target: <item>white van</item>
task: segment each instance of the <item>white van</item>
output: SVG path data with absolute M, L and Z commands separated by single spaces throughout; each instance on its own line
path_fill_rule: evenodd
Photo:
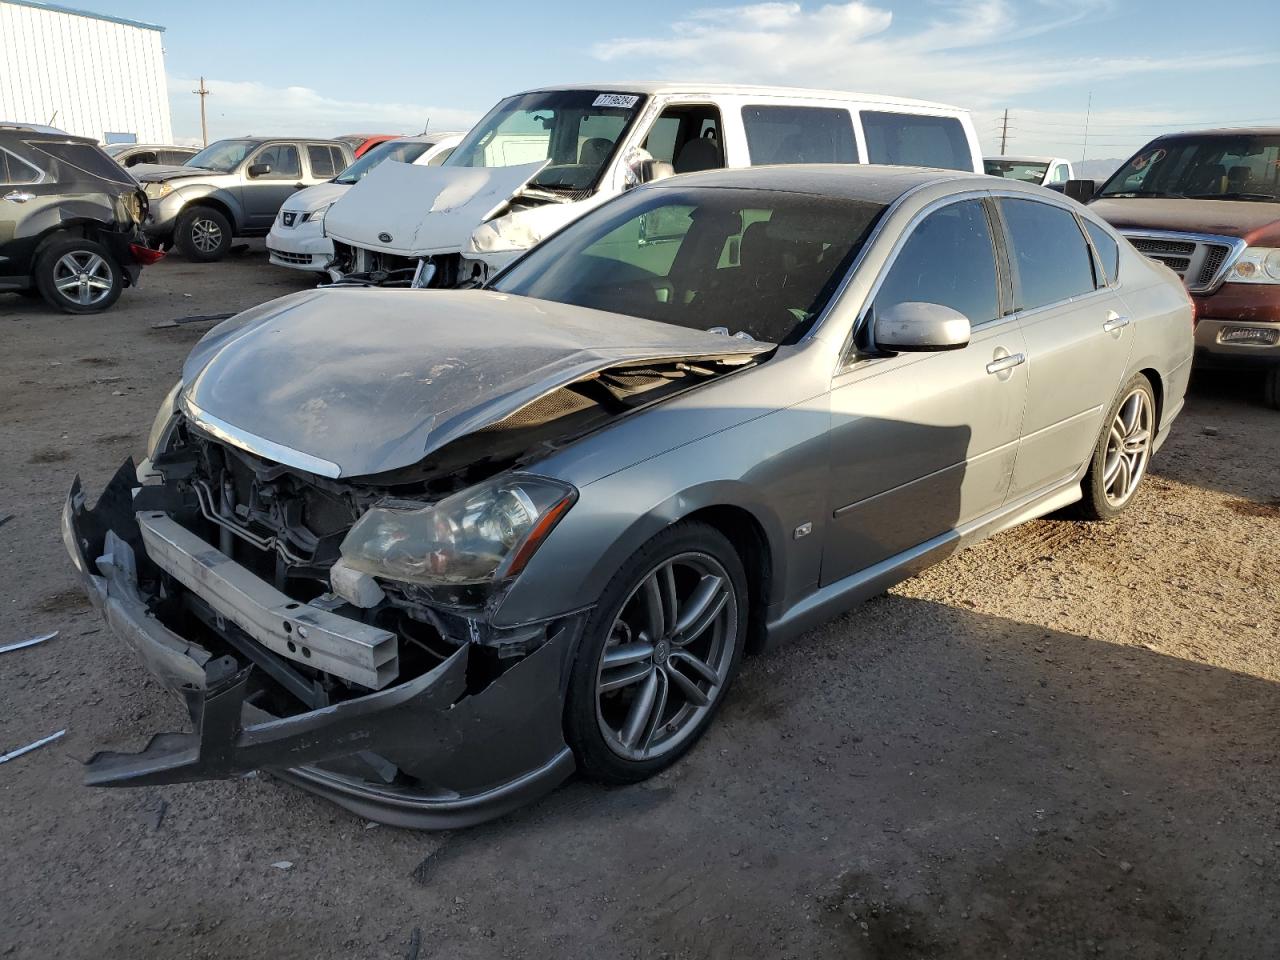
M 383 164 L 350 189 L 326 214 L 325 232 L 334 241 L 335 255 L 328 271 L 333 279 L 413 286 L 449 286 L 487 278 L 554 231 L 636 184 L 664 176 L 715 168 L 790 163 L 871 163 L 913 165 L 983 172 L 982 152 L 967 110 L 917 100 L 832 91 L 716 84 L 631 83 L 542 88 L 503 99 L 471 130 L 441 167 Z

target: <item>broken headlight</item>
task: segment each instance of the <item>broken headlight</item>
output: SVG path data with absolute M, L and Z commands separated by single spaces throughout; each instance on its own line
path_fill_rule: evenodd
M 146 451 L 148 459 L 154 460 L 168 445 L 176 419 L 178 398 L 183 384 L 180 379 L 165 396 L 155 417 L 149 434 Z
M 413 508 L 410 504 L 385 503 L 368 510 L 349 531 L 340 548 L 345 565 L 370 575 L 434 587 L 485 585 L 501 582 L 517 575 L 578 496 L 575 488 L 560 481 L 530 475 L 512 475 L 495 478 L 426 507 Z

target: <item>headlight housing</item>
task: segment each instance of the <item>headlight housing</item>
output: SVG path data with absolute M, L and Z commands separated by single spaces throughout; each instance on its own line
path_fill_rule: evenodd
M 1226 278 L 1226 282 L 1249 283 L 1280 284 L 1280 248 L 1248 247 L 1232 267 Z
M 177 416 L 177 401 L 184 383 L 180 379 L 165 396 L 154 419 L 147 442 L 147 457 L 152 461 L 167 448 Z
M 496 585 L 515 577 L 576 500 L 578 491 L 567 483 L 538 476 L 513 474 L 497 477 L 424 507 L 403 502 L 385 502 L 368 510 L 349 531 L 340 548 L 345 565 L 377 577 L 417 584 L 440 591 L 448 602 L 475 602 Z
M 317 210 L 312 211 L 303 215 L 302 222 L 314 222 L 322 223 L 328 210 L 333 204 L 328 204 Z
M 148 198 L 155 200 L 161 199 L 173 191 L 173 187 L 171 183 L 167 182 L 149 182 L 144 185 L 144 192 Z

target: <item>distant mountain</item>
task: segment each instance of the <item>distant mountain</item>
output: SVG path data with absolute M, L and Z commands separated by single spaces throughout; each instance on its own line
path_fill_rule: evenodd
M 1107 158 L 1103 159 L 1092 159 L 1081 162 L 1073 162 L 1073 169 L 1076 177 L 1080 179 L 1093 179 L 1100 182 L 1106 179 L 1126 162 L 1126 158 Z

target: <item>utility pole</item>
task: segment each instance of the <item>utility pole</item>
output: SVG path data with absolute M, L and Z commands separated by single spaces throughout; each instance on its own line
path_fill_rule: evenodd
M 1087 147 L 1089 126 L 1091 114 L 1092 91 L 1090 91 L 1088 97 L 1086 115 L 1083 136 L 1081 160 L 1081 165 L 1085 162 L 1087 155 Z
M 191 91 L 200 97 L 200 111 L 203 145 L 207 147 L 208 143 L 206 112 L 206 98 L 211 92 L 206 88 L 204 78 L 200 76 L 200 85 L 198 89 Z
M 1005 146 L 1009 141 L 1009 107 L 1004 107 L 1004 118 L 1000 123 L 1000 156 L 1004 157 L 1004 150 Z

